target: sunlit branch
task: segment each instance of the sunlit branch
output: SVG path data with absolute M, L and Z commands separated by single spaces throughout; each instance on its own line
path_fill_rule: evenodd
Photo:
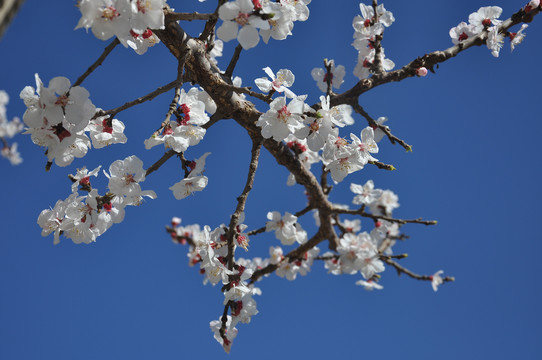
M 212 18 L 215 14 L 194 12 L 192 13 L 169 13 L 168 16 L 171 20 L 178 21 L 183 21 L 204 20 L 208 20 Z
M 372 69 L 375 74 L 379 74 L 385 71 L 383 67 L 382 60 L 382 52 L 381 41 L 384 35 L 375 35 L 373 44 L 375 51 L 375 56 L 373 64 Z M 378 4 L 378 0 L 373 0 L 372 5 L 374 12 L 374 19 L 371 19 L 371 22 L 375 24 L 379 22 L 379 15 L 377 10 Z

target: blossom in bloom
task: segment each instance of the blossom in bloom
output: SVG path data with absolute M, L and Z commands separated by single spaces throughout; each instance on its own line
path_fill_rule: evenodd
M 148 47 L 160 42 L 158 38 L 150 29 L 165 29 L 163 8 L 165 5 L 165 0 L 79 0 L 78 5 L 82 16 L 77 25 L 76 29 L 80 28 L 91 29 L 94 35 L 101 40 L 107 40 L 115 35 L 125 47 L 131 47 L 139 54 L 145 53 Z
M 11 145 L 3 146 L 0 152 L 2 156 L 10 161 L 11 165 L 19 165 L 23 160 L 17 148 L 18 148 L 18 144 L 16 143 L 12 143 Z
M 271 13 L 274 15 L 267 20 L 269 24 L 269 29 L 260 29 L 260 35 L 266 45 L 271 37 L 276 40 L 283 40 L 293 33 L 290 33 L 294 26 L 294 22 L 296 18 L 296 8 L 288 4 L 282 4 L 277 2 L 273 2 L 269 0 L 262 0 L 261 2 L 265 13 Z
M 463 41 L 468 39 L 478 34 L 474 26 L 475 25 L 464 23 L 466 22 L 460 22 L 457 26 L 450 29 L 449 34 L 451 38 L 453 43 L 456 45 Z
M 55 205 L 52 209 L 46 209 L 42 211 L 38 217 L 37 223 L 42 229 L 41 235 L 44 237 L 54 232 L 54 244 L 56 245 L 60 242 L 59 238 L 61 229 L 60 230 L 60 226 L 65 216 L 66 209 L 69 204 L 74 201 L 78 198 L 78 193 L 73 193 L 65 200 L 58 200 Z
M 431 276 L 430 277 L 431 281 L 431 285 L 433 289 L 435 292 L 438 291 L 438 286 L 442 284 L 443 282 L 443 281 L 440 275 L 445 271 L 442 270 L 440 270 Z
M 95 36 L 102 40 L 107 40 L 115 35 L 124 31 L 128 31 L 130 26 L 129 21 L 131 13 L 130 1 L 102 0 L 79 0 L 78 5 L 82 15 L 75 29 L 84 28 L 88 31 L 90 27 Z
M 284 258 L 282 248 L 279 246 L 275 247 L 270 247 L 269 252 L 270 256 L 269 263 L 275 265 L 279 264 Z
M 170 148 L 179 153 L 187 150 L 189 146 L 197 145 L 203 138 L 206 132 L 206 130 L 200 126 L 206 123 L 209 119 L 208 115 L 205 113 L 206 103 L 199 99 L 205 97 L 202 90 L 194 87 L 187 92 L 182 89 L 179 101 L 179 107 L 175 113 L 177 117 L 177 121 L 172 121 L 164 127 L 162 134 L 153 134 L 150 139 L 145 140 L 145 148 L 149 149 L 155 146 L 163 143 L 166 148 Z
M 355 283 L 357 285 L 363 286 L 365 290 L 370 291 L 376 289 L 380 290 L 383 289 L 383 286 L 372 280 L 364 281 L 366 280 L 360 280 Z
M 352 146 L 354 146 L 361 156 L 362 160 L 365 164 L 370 161 L 377 161 L 377 159 L 372 156 L 371 153 L 378 153 L 379 149 L 374 139 L 374 130 L 370 127 L 365 127 L 361 132 L 361 140 L 355 135 L 351 133 L 350 136 L 352 140 Z
M 502 13 L 502 8 L 495 6 L 489 6 L 487 7 L 481 7 L 477 12 L 469 14 L 469 23 L 473 25 L 475 33 L 479 33 L 492 25 L 498 25 L 502 22 L 497 19 Z
M 23 116 L 23 120 L 30 128 L 35 128 L 58 125 L 66 120 L 69 125 L 73 125 L 69 130 L 75 132 L 83 130 L 88 124 L 91 118 L 96 113 L 96 108 L 90 100 L 88 91 L 84 88 L 79 86 L 71 87 L 70 81 L 64 77 L 56 77 L 50 80 L 49 87 L 44 87 L 38 74 L 35 74 L 36 85 L 36 89 L 28 85 L 21 91 L 20 96 L 28 107 Z M 34 93 L 36 90 L 37 96 Z
M 109 180 L 108 187 L 112 193 L 118 196 L 124 196 L 126 199 L 126 205 L 139 205 L 142 200 L 142 196 L 150 197 L 152 199 L 156 198 L 156 194 L 151 190 L 142 191 L 139 183 L 143 182 L 145 179 L 145 171 L 143 168 L 143 163 L 137 156 L 133 155 L 121 160 L 117 160 L 110 165 L 109 170 L 109 174 L 104 171 L 104 173 Z
M 516 46 L 522 42 L 526 35 L 522 32 L 529 26 L 527 24 L 523 24 L 520 29 L 520 30 L 514 33 L 510 33 L 509 35 L 511 47 L 512 52 L 514 50 Z
M 295 15 L 295 21 L 305 21 L 309 18 L 310 12 L 307 5 L 312 1 L 310 0 L 280 0 L 280 4 L 284 7 L 288 6 L 293 7 Z
M 347 175 L 356 171 L 363 169 L 364 165 L 366 164 L 356 151 L 349 146 L 347 148 L 349 149 L 348 153 L 342 155 L 334 160 L 330 162 L 325 166 L 325 170 L 330 172 L 332 178 L 335 183 L 341 182 Z
M 229 41 L 236 38 L 244 49 L 247 50 L 257 45 L 259 41 L 258 29 L 266 30 L 270 28 L 269 22 L 261 17 L 262 14 L 254 15 L 254 3 L 250 0 L 236 0 L 236 1 L 224 3 L 219 9 L 218 14 L 223 23 L 216 31 L 217 36 L 224 41 Z
M 76 193 L 79 186 L 84 189 L 90 189 L 90 176 L 94 176 L 97 177 L 99 172 L 101 168 L 101 165 L 89 172 L 86 166 L 82 168 L 77 170 L 75 175 L 71 175 L 70 178 L 73 182 L 71 189 L 72 189 L 72 193 Z
M 163 6 L 164 8 L 166 1 L 164 0 L 131 0 L 130 27 L 134 32 L 143 33 L 148 29 L 165 29 Z
M 302 117 L 304 106 L 304 97 L 296 97 L 290 101 L 290 103 L 286 106 L 286 97 L 278 97 L 269 104 L 270 108 L 266 113 L 262 114 L 256 124 L 262 128 L 261 134 L 265 138 L 272 138 L 278 142 L 284 140 L 287 136 L 304 127 Z
M 286 96 L 292 98 L 296 96 L 291 90 L 287 89 L 292 86 L 295 80 L 295 76 L 290 70 L 286 69 L 282 69 L 278 71 L 276 77 L 273 71 L 268 67 L 262 68 L 271 79 L 271 81 L 264 77 L 256 79 L 255 83 L 260 90 L 264 92 L 268 92 L 272 89 L 280 93 L 284 92 Z
M 117 119 L 110 119 L 108 115 L 92 119 L 86 129 L 90 132 L 90 136 L 92 140 L 92 145 L 97 149 L 114 144 L 121 143 L 123 144 L 127 142 L 127 136 L 123 133 L 126 125 Z
M 6 106 L 9 102 L 9 98 L 8 94 L 4 91 L 0 89 L 0 138 L 11 138 L 23 130 L 23 125 L 19 118 L 15 117 L 9 122 L 6 113 Z
M 368 180 L 363 186 L 353 183 L 350 185 L 350 189 L 353 193 L 357 194 L 354 198 L 352 202 L 357 205 L 363 204 L 369 206 L 379 199 L 381 196 L 383 191 L 380 189 L 374 189 L 374 184 L 372 180 Z
M 232 317 L 228 314 L 226 325 L 225 334 L 224 338 L 220 333 L 220 330 L 222 326 L 222 322 L 221 319 L 212 321 L 210 323 L 210 327 L 214 334 L 214 338 L 222 345 L 227 354 L 230 352 L 232 343 L 237 335 L 238 331 L 232 324 Z
M 307 145 L 307 141 L 303 139 L 298 139 L 295 135 L 291 134 L 285 140 L 288 147 L 296 154 L 298 159 L 303 165 L 306 169 L 310 170 L 312 164 L 317 163 L 321 160 L 317 152 L 308 149 Z M 287 180 L 287 186 L 293 186 L 296 182 L 295 176 L 291 173 L 290 173 Z
M 268 212 L 267 217 L 269 221 L 266 224 L 266 231 L 275 231 L 275 236 L 280 240 L 283 245 L 291 245 L 295 243 L 303 243 L 306 239 L 306 232 L 302 231 L 300 227 L 297 223 L 297 217 L 287 212 L 282 217 L 278 211 L 274 211 L 272 212 Z
M 169 188 L 173 193 L 174 197 L 178 200 L 183 199 L 190 195 L 194 192 L 201 191 L 207 186 L 208 182 L 208 177 L 204 176 L 199 175 L 199 176 L 188 177 L 175 184 Z
M 168 189 L 172 190 L 174 197 L 178 200 L 183 199 L 191 194 L 196 191 L 201 191 L 207 186 L 208 182 L 208 177 L 201 175 L 204 171 L 205 161 L 210 152 L 207 152 L 198 159 L 189 163 L 189 167 L 191 170 L 187 177 L 173 185 Z
M 398 196 L 390 190 L 383 190 L 381 196 L 374 202 L 369 205 L 372 213 L 378 215 L 384 215 L 386 216 L 391 215 L 393 210 L 399 207 Z
M 327 92 L 327 86 L 328 79 L 333 88 L 339 89 L 343 82 L 344 82 L 345 70 L 344 66 L 342 65 L 335 67 L 334 60 L 329 60 L 328 64 L 331 70 L 329 73 L 326 69 L 320 68 L 314 68 L 311 72 L 312 77 L 317 83 L 318 88 L 323 92 Z
M 540 0 L 532 0 L 524 7 L 524 11 L 527 13 L 528 13 L 539 7 L 540 3 Z
M 374 141 L 378 143 L 385 135 L 385 132 L 379 127 L 381 126 L 372 126 L 372 127 L 374 131 Z M 376 123 L 376 125 L 384 125 L 382 124 L 388 120 L 388 118 L 386 117 L 380 117 L 375 121 Z M 388 129 L 390 128 L 387 126 L 383 126 Z
M 499 32 L 499 28 L 498 26 L 494 26 L 489 30 L 488 35 L 486 42 L 487 47 L 491 50 L 491 52 L 494 57 L 498 57 L 504 42 L 504 36 L 503 34 Z

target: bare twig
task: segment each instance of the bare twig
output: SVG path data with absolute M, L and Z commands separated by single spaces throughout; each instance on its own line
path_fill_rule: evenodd
M 74 87 L 77 86 L 81 85 L 81 84 L 96 68 L 102 64 L 105 59 L 111 52 L 120 42 L 116 37 L 104 50 L 104 51 L 101 55 L 76 81 L 72 86 Z
M 398 143 L 408 151 L 412 151 L 412 147 L 404 141 L 393 135 L 390 130 L 388 126 L 382 124 L 378 124 L 364 109 L 357 101 L 350 104 L 354 109 L 358 113 L 364 117 L 367 121 L 370 127 L 374 129 L 379 129 L 383 131 L 386 135 L 392 144 Z
M 161 94 L 170 90 L 176 86 L 178 80 L 175 80 L 168 84 L 158 88 L 152 92 L 148 94 L 134 100 L 128 102 L 123 105 L 113 109 L 105 111 L 103 110 L 99 111 L 98 110 L 94 116 L 94 118 L 107 115 L 112 115 L 112 117 L 122 111 L 127 109 L 131 107 L 153 99 L 157 96 Z
M 383 163 L 378 161 L 374 161 L 370 160 L 368 163 L 376 166 L 380 169 L 381 169 L 392 171 L 397 169 L 392 165 Z
M 240 54 L 243 49 L 241 45 L 239 44 L 238 44 L 235 49 L 234 53 L 227 68 L 224 75 L 231 79 L 234 70 L 238 60 L 239 60 Z
M 165 153 L 161 158 L 147 169 L 145 175 L 146 176 L 157 170 L 170 158 L 176 154 L 177 153 L 173 150 L 171 149 Z
M 337 208 L 332 209 L 333 213 L 342 214 L 359 215 L 363 217 L 371 218 L 376 221 L 379 220 L 383 220 L 400 224 L 413 223 L 421 224 L 426 225 L 436 225 L 438 222 L 434 220 L 423 220 L 422 218 L 412 219 L 399 219 L 386 216 L 378 215 L 371 214 L 364 211 L 364 205 L 360 209 L 356 210 Z
M 393 266 L 397 271 L 399 275 L 403 273 L 413 278 L 419 280 L 423 280 L 430 281 L 434 278 L 430 275 L 419 275 L 400 265 L 389 257 L 381 256 L 380 259 L 389 265 Z M 447 277 L 449 276 L 442 278 L 443 283 L 444 282 L 448 282 L 455 281 L 455 277 Z

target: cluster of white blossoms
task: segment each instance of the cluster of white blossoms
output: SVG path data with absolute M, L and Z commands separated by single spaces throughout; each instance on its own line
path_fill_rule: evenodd
M 179 107 L 175 114 L 177 117 L 177 121 L 172 121 L 164 127 L 160 133 L 153 134 L 149 139 L 145 140 L 145 147 L 148 149 L 163 143 L 166 148 L 170 148 L 179 153 L 187 150 L 189 146 L 197 145 L 203 138 L 206 132 L 201 126 L 209 121 L 209 117 L 205 110 L 212 114 L 216 110 L 216 106 L 208 94 L 194 87 L 187 92 L 183 88 L 178 103 Z
M 261 36 L 266 45 L 271 37 L 276 40 L 282 40 L 291 34 L 294 25 L 294 21 L 304 21 L 308 19 L 309 11 L 307 6 L 311 0 L 282 0 L 278 1 L 266 0 L 236 0 L 223 4 L 219 9 L 218 14 L 223 23 L 216 31 L 217 36 L 224 41 L 229 41 L 237 38 L 238 41 L 245 50 L 255 47 L 259 42 Z
M 252 316 L 258 313 L 256 302 L 252 296 L 261 294 L 261 290 L 248 282 L 257 268 L 256 262 L 240 259 L 232 266 L 228 268 L 227 226 L 222 225 L 211 231 L 210 226 L 205 226 L 202 231 L 199 225 L 180 226 L 181 218 L 173 217 L 172 222 L 173 228 L 171 232 L 172 239 L 177 242 L 190 243 L 190 249 L 188 253 L 190 267 L 199 264 L 201 273 L 204 277 L 204 284 L 209 283 L 213 285 L 221 284 L 224 297 L 224 305 L 228 305 L 231 309 L 231 314 L 228 318 L 224 334 L 219 334 L 222 324 L 221 319 L 210 322 L 211 328 L 215 334 L 215 339 L 229 352 L 233 340 L 238 332 L 235 326 L 239 323 L 250 323 Z M 245 215 L 242 214 L 239 221 L 234 230 L 234 247 L 240 247 L 247 250 L 249 240 L 247 234 L 243 232 L 247 225 L 241 224 Z
M 486 42 L 488 48 L 494 57 L 498 57 L 504 42 L 505 37 L 509 37 L 512 50 L 523 41 L 525 35 L 523 32 L 529 25 L 523 24 L 518 32 L 509 32 L 505 33 L 501 32 L 500 24 L 503 22 L 499 18 L 502 12 L 502 8 L 495 6 L 481 7 L 477 12 L 469 14 L 469 23 L 461 22 L 457 26 L 450 29 L 449 34 L 453 43 L 457 45 L 466 40 L 483 32 L 487 32 L 488 36 Z M 529 13 L 540 6 L 540 0 L 531 0 L 524 8 L 525 13 Z
M 181 226 L 181 218 L 173 217 L 169 231 L 174 242 L 189 244 L 189 266 L 197 266 L 205 284 L 220 285 L 224 297 L 225 313 L 210 323 L 215 338 L 228 353 L 238 332 L 236 324 L 249 322 L 258 311 L 254 295 L 261 295 L 261 290 L 253 285 L 275 270 L 277 276 L 292 280 L 310 271 L 314 261 L 321 260 L 331 274 L 360 274 L 362 278 L 355 282 L 367 290 L 382 289 L 379 274 L 385 270 L 384 263 L 407 255 L 392 255 L 396 240 L 403 238 L 399 224 L 406 222 L 392 217 L 399 205 L 397 195 L 391 191 L 375 188 L 373 181 L 369 180 L 363 185 L 351 183 L 350 189 L 354 194 L 352 202 L 361 208 L 350 211 L 346 205 L 334 204 L 332 226 L 338 228 L 336 248 L 321 255 L 318 247 L 307 248 L 311 243 L 297 216 L 287 212 L 269 211 L 264 228 L 248 232 L 243 213 L 231 228 L 223 224 L 213 230 L 208 226 L 191 225 Z M 340 136 L 339 129 L 354 124 L 351 105 L 331 106 L 335 95 L 332 90 L 341 87 L 345 74 L 345 67 L 326 59 L 323 68 L 314 68 L 310 74 L 324 94 L 314 106 L 306 104 L 307 95 L 296 95 L 291 89 L 296 78 L 290 69 L 281 69 L 275 73 L 269 66 L 262 69 L 268 75 L 254 80 L 260 91 L 268 94 L 269 109 L 256 120 L 263 138 L 283 143 L 306 169 L 319 162 L 337 184 L 348 175 L 378 161 L 374 156 L 379 152 L 378 143 L 389 130 L 383 124 L 388 118 L 380 117 L 358 133 Z M 104 112 L 94 106 L 86 89 L 72 85 L 66 77 L 54 77 L 45 87 L 36 73 L 36 88 L 27 85 L 20 94 L 27 107 L 23 120 L 34 143 L 45 147 L 49 166 L 53 161 L 59 166 L 68 166 L 75 158 L 83 157 L 92 146 L 99 148 L 127 141 L 123 123 Z M 112 162 L 108 172 L 103 171 L 108 180 L 108 192 L 101 196 L 91 184 L 91 178 L 99 176 L 101 165 L 89 172 L 85 166 L 70 177 L 73 183 L 68 198 L 58 201 L 53 208 L 42 211 L 38 218 L 43 237 L 54 233 L 54 244 L 59 243 L 60 234 L 76 243 L 92 243 L 110 227 L 124 219 L 126 206 L 139 206 L 146 197 L 156 199 L 155 191 L 140 189 L 147 174 L 139 157 L 132 156 Z M 295 21 L 305 21 L 309 18 L 308 0 L 235 0 L 221 4 L 217 13 L 222 22 L 216 30 L 217 39 L 211 36 L 205 40 L 210 61 L 216 64 L 216 57 L 222 56 L 223 42 L 236 39 L 245 50 L 257 45 L 261 37 L 266 44 L 270 38 L 282 40 L 291 34 Z M 204 174 L 208 151 L 192 162 L 183 158 L 189 147 L 198 145 L 205 135 L 211 115 L 216 112 L 217 106 L 206 91 L 193 87 L 187 91 L 181 89 L 177 107 L 170 112 L 158 130 L 143 142 L 146 149 L 162 144 L 180 156 L 185 173 L 184 178 L 169 188 L 176 199 L 182 199 L 207 187 L 208 179 Z M 90 29 L 99 39 L 106 40 L 115 35 L 123 45 L 141 54 L 159 41 L 152 29 L 164 29 L 165 0 L 78 0 L 82 16 L 76 28 Z M 385 27 L 391 26 L 395 19 L 381 4 L 376 7 L 360 4 L 361 15 L 354 17 L 354 47 L 359 51 L 354 73 L 360 80 L 369 77 L 378 62 L 381 70 L 389 71 L 396 65 L 386 57 L 380 43 Z M 468 23 L 462 22 L 448 32 L 455 45 L 483 33 L 493 56 L 498 56 L 505 37 L 510 39 L 512 49 L 524 39 L 525 24 L 515 33 L 502 30 L 501 7 L 487 6 L 470 15 Z M 3 142 L 2 155 L 14 163 L 21 162 L 16 143 L 8 147 L 6 140 L 23 129 L 18 117 L 8 122 L 6 115 L 7 94 L 0 90 L 0 138 Z M 269 257 L 235 258 L 238 247 L 248 251 L 250 236 L 264 232 L 272 232 L 281 245 L 269 246 Z M 361 231 L 361 219 L 339 219 L 345 214 L 371 217 L 375 227 L 370 231 Z M 442 279 L 440 270 L 423 280 L 430 280 L 434 292 L 448 278 Z M 522 10 L 527 14 L 540 8 L 540 0 L 531 0 Z M 428 69 L 421 67 L 416 70 L 416 76 L 426 76 Z M 295 185 L 296 177 L 290 173 L 286 185 Z M 232 82 L 234 87 L 241 88 L 241 78 L 235 77 Z M 303 246 L 286 253 L 282 246 Z M 318 210 L 314 210 L 316 225 L 321 226 Z M 311 203 L 312 210 L 319 207 Z
M 375 46 L 376 36 L 382 35 L 384 31 L 384 27 L 389 27 L 395 20 L 393 14 L 385 9 L 383 4 L 378 5 L 376 9 L 376 15 L 373 6 L 361 3 L 360 8 L 362 16 L 356 16 L 353 21 L 354 33 L 354 41 L 352 45 L 358 50 L 358 59 L 354 71 L 354 75 L 361 79 L 367 78 L 370 74 L 375 60 L 376 52 Z M 381 47 L 380 56 L 380 61 L 382 68 L 386 71 L 393 69 L 395 65 L 393 61 L 385 58 L 383 46 Z
M 75 29 L 81 28 L 90 29 L 96 37 L 102 40 L 107 40 L 115 35 L 125 47 L 129 47 L 135 50 L 137 54 L 142 54 L 146 52 L 149 46 L 152 46 L 159 42 L 158 37 L 153 33 L 151 29 L 164 29 L 164 16 L 163 9 L 166 5 L 166 0 L 79 0 L 78 5 L 82 15 Z
M 10 122 L 8 119 L 6 106 L 9 102 L 9 95 L 4 91 L 0 89 L 0 130 L 1 152 L 2 157 L 8 159 L 12 165 L 17 165 L 21 163 L 22 159 L 17 149 L 17 143 L 8 144 L 7 139 L 12 138 L 23 130 L 23 125 L 19 118 L 15 116 Z
M 98 177 L 101 165 L 89 172 L 86 168 L 78 169 L 75 175 L 69 177 L 73 182 L 71 195 L 66 199 L 58 201 L 52 209 L 43 210 L 38 217 L 38 223 L 42 229 L 42 236 L 47 236 L 54 232 L 54 244 L 58 244 L 61 234 L 75 243 L 90 243 L 94 241 L 115 223 L 120 223 L 124 218 L 126 205 L 138 206 L 142 203 L 143 197 L 156 198 L 156 194 L 151 190 L 142 190 L 139 184 L 145 180 L 145 174 L 142 161 L 134 155 L 112 163 L 108 173 L 104 171 L 105 176 L 109 179 L 108 187 L 109 191 L 105 195 L 100 196 L 97 189 L 91 186 L 90 176 Z M 86 191 L 88 195 L 80 195 L 78 190 Z
M 276 77 L 269 67 L 264 69 L 272 79 L 260 78 L 255 81 L 258 87 L 263 91 L 285 92 L 285 96 L 275 98 L 270 104 L 270 109 L 260 116 L 256 124 L 262 128 L 261 133 L 264 138 L 272 138 L 278 142 L 285 141 L 292 150 L 308 169 L 312 163 L 322 161 L 326 170 L 330 171 L 333 180 L 340 183 L 346 175 L 362 169 L 370 161 L 378 161 L 370 154 L 379 153 L 375 138 L 375 129 L 367 127 L 361 131 L 360 138 L 351 132 L 349 141 L 339 136 L 338 129 L 354 123 L 351 106 L 343 104 L 331 107 L 329 96 L 320 96 L 320 109 L 316 110 L 305 103 L 306 95 L 296 96 L 288 87 L 292 85 L 294 80 L 294 75 L 288 69 L 282 69 L 278 72 Z M 289 186 L 294 183 L 294 179 L 290 176 L 288 180 Z M 292 98 L 288 104 L 288 96 Z M 378 141 L 382 138 L 379 133 Z M 318 155 L 322 149 L 322 156 Z
M 85 88 L 78 86 L 70 87 L 70 81 L 64 77 L 56 77 L 50 80 L 48 88 L 44 86 L 39 76 L 35 73 L 36 87 L 27 86 L 21 91 L 20 96 L 27 108 L 23 116 L 23 121 L 27 127 L 25 134 L 30 134 L 33 142 L 38 145 L 46 148 L 46 153 L 49 163 L 55 162 L 59 166 L 63 167 L 71 164 L 74 158 L 80 158 L 86 155 L 91 145 L 91 141 L 85 132 L 89 132 L 94 146 L 99 148 L 116 143 L 124 143 L 128 140 L 124 134 L 124 124 L 118 120 L 106 116 L 94 118 L 97 110 L 89 98 L 89 93 Z

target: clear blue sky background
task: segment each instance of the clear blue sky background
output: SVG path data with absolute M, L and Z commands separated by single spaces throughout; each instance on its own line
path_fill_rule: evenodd
M 400 261 L 417 273 L 430 274 L 441 269 L 458 280 L 434 293 L 428 283 L 400 277 L 389 267 L 382 275 L 383 291 L 370 293 L 353 284 L 360 276 L 331 276 L 317 263 L 309 275 L 290 282 L 273 275 L 259 284 L 264 294 L 256 299 L 260 313 L 247 325 L 240 324 L 230 359 L 316 358 L 489 359 L 541 359 L 541 262 L 540 109 L 542 19 L 539 15 L 526 31 L 528 36 L 512 55 L 507 41 L 497 60 L 486 47 L 474 48 L 441 65 L 436 74 L 383 86 L 363 96 L 359 102 L 374 117 L 387 116 L 393 132 L 414 146 L 411 154 L 383 139 L 378 159 L 396 165 L 397 171 L 387 172 L 369 167 L 348 177 L 334 193 L 331 200 L 349 205 L 352 197 L 347 185 L 374 179 L 376 186 L 397 192 L 401 206 L 393 215 L 405 218 L 423 217 L 440 221 L 437 227 L 410 225 L 402 228 L 412 239 L 395 246 L 396 253 L 408 252 L 410 258 Z M 41 210 L 70 195 L 70 182 L 66 175 L 85 165 L 90 169 L 136 153 L 148 167 L 163 154 L 163 148 L 144 149 L 143 141 L 160 125 L 173 93 L 117 115 L 127 126 L 128 143 L 93 151 L 67 168 L 54 167 L 46 174 L 44 152 L 23 135 L 16 137 L 25 163 L 13 168 L 6 160 L 0 163 L 2 204 L 0 211 L 0 359 L 148 359 L 227 358 L 212 336 L 208 323 L 221 315 L 223 297 L 217 287 L 203 286 L 197 269 L 187 267 L 186 248 L 172 243 L 163 228 L 174 215 L 182 218 L 184 224 L 199 223 L 214 227 L 228 221 L 244 184 L 250 153 L 249 137 L 229 119 L 210 128 L 203 142 L 186 152 L 189 159 L 212 151 L 207 161 L 208 189 L 182 201 L 175 200 L 167 188 L 182 178 L 180 164 L 173 159 L 145 181 L 142 188 L 156 190 L 158 199 L 127 210 L 126 218 L 91 245 L 75 245 L 65 238 L 55 247 L 52 237 L 42 238 L 36 220 Z M 33 85 L 36 71 L 46 83 L 54 76 L 67 76 L 73 83 L 99 55 L 107 44 L 82 30 L 72 31 L 80 16 L 73 1 L 58 2 L 27 0 L 0 42 L 0 87 L 11 95 L 7 116 L 22 116 L 26 107 L 17 96 L 25 85 Z M 356 83 L 352 73 L 357 54 L 352 45 L 352 17 L 360 12 L 356 1 L 312 1 L 309 22 L 295 24 L 292 38 L 243 52 L 235 74 L 242 77 L 245 85 L 253 85 L 253 78 L 264 76 L 263 67 L 291 69 L 296 76 L 293 92 L 309 94 L 309 103 L 316 102 L 320 94 L 309 73 L 327 57 L 346 67 L 348 77 L 341 91 Z M 452 46 L 448 31 L 481 6 L 500 5 L 505 18 L 520 8 L 526 1 L 390 1 L 383 3 L 397 17 L 394 25 L 385 31 L 385 53 L 398 67 L 423 54 Z M 108 110 L 174 80 L 177 64 L 162 44 L 141 56 L 119 46 L 85 84 L 95 105 Z M 302 187 L 285 187 L 287 175 L 265 151 L 247 207 L 246 223 L 253 229 L 264 225 L 267 211 L 294 212 L 306 206 Z M 271 236 L 259 235 L 251 239 L 250 256 L 266 256 L 268 247 L 279 243 Z M 178 11 L 206 11 L 209 6 L 193 1 L 168 1 Z M 225 68 L 236 42 L 230 42 L 218 65 Z M 103 175 L 92 183 L 104 194 L 107 182 Z M 367 124 L 359 116 L 350 131 L 357 133 Z M 186 28 L 196 36 L 204 24 L 196 21 Z M 310 215 L 300 221 L 309 231 L 315 229 Z M 371 230 L 370 222 L 363 221 L 364 230 Z

